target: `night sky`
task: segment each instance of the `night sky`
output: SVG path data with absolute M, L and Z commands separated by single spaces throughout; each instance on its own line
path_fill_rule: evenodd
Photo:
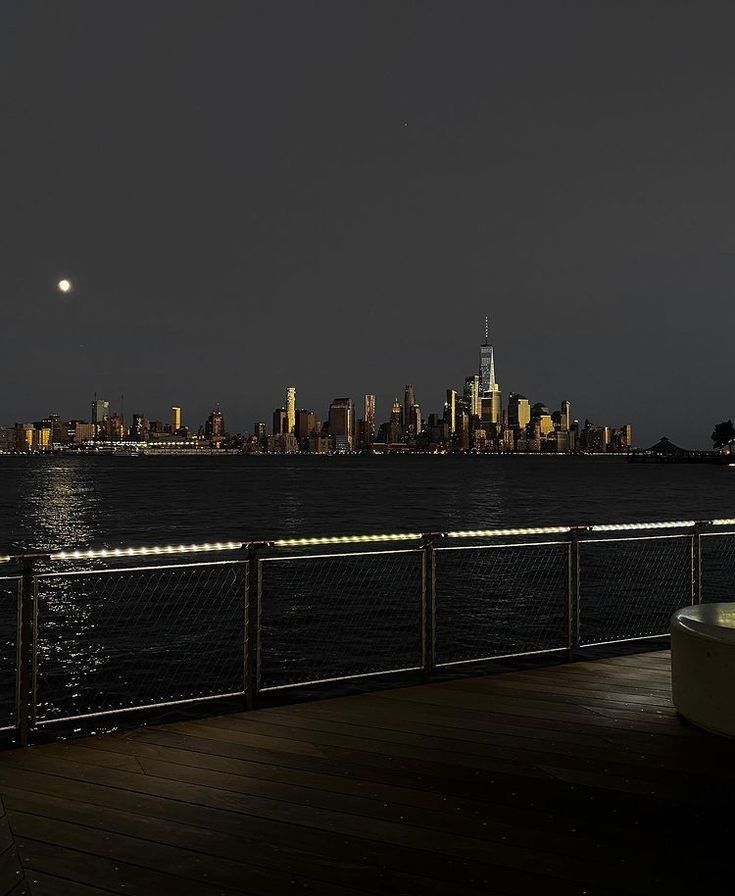
M 714 422 L 734 415 L 732 330 L 735 271 L 735 7 L 732 3 L 632 2 L 303 2 L 4 0 L 0 4 L 0 296 L 0 424 L 39 419 L 50 412 L 88 419 L 93 393 L 154 419 L 167 419 L 170 405 L 183 405 L 185 422 L 196 428 L 217 401 L 231 430 L 248 431 L 283 401 L 286 385 L 297 385 L 297 404 L 324 418 L 331 397 L 377 392 L 379 420 L 387 419 L 390 400 L 412 381 L 424 414 L 441 410 L 446 387 L 458 388 L 475 369 L 485 313 L 490 315 L 499 384 L 554 407 L 569 397 L 575 416 L 611 425 L 633 422 L 635 441 L 644 448 L 664 434 L 687 447 L 706 446 Z M 62 276 L 76 285 L 66 297 L 54 288 Z

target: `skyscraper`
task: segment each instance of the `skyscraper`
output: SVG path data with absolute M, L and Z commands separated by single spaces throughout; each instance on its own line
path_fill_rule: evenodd
M 480 348 L 480 365 L 479 369 L 480 387 L 480 392 L 482 396 L 491 391 L 500 391 L 495 379 L 494 350 L 492 344 L 489 343 L 489 332 L 488 319 L 486 315 L 485 322 L 485 337 L 484 342 Z
M 351 451 L 353 446 L 354 412 L 352 398 L 335 398 L 329 406 L 329 433 L 333 440 L 335 451 Z
M 567 400 L 561 401 L 560 429 L 563 431 L 569 431 L 572 420 L 571 413 L 571 403 Z
M 97 424 L 101 424 L 109 417 L 110 409 L 109 401 L 104 400 L 100 400 L 95 397 L 92 403 L 92 423 Z
M 480 377 L 476 375 L 465 377 L 464 396 L 468 403 L 468 408 L 471 415 L 480 416 Z
M 316 419 L 314 413 L 307 409 L 300 409 L 296 412 L 295 435 L 301 450 L 308 451 L 310 437 L 317 434 L 317 428 Z
M 493 346 L 489 342 L 488 318 L 485 317 L 485 340 L 480 349 L 480 368 L 479 372 L 480 384 L 480 415 L 483 422 L 492 424 L 496 426 L 500 425 L 502 421 L 501 394 L 499 385 L 496 381 L 495 376 L 494 351 Z
M 287 432 L 292 433 L 295 431 L 296 417 L 296 390 L 294 386 L 289 386 L 286 391 L 286 403 L 287 425 Z
M 225 428 L 223 416 L 218 405 L 216 409 L 212 411 L 205 423 L 204 432 L 205 436 L 212 441 L 216 442 L 222 439 L 225 434 Z
M 376 412 L 376 396 L 373 394 L 364 394 L 364 401 L 363 417 L 364 423 L 366 444 L 370 444 L 375 440 L 376 430 L 375 424 Z
M 448 388 L 446 392 L 445 415 L 445 420 L 449 425 L 450 436 L 454 436 L 456 429 L 457 391 Z
M 287 432 L 288 418 L 286 408 L 276 408 L 273 413 L 273 436 L 279 436 Z
M 531 409 L 529 400 L 524 396 L 519 393 L 511 393 L 509 398 L 508 409 L 508 422 L 510 426 L 525 428 L 530 421 L 531 417 Z
M 182 426 L 182 409 L 179 407 L 172 407 L 171 410 L 170 422 L 171 428 L 172 433 L 176 433 Z
M 402 421 L 406 435 L 412 435 L 410 422 L 411 410 L 415 403 L 415 396 L 413 384 L 406 384 L 404 392 L 403 419 Z

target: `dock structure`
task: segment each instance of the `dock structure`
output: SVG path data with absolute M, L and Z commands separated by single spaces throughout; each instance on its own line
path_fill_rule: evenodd
M 0 755 L 1 893 L 94 896 L 116 893 L 210 896 L 312 893 L 327 896 L 369 893 L 420 896 L 491 894 L 731 893 L 732 874 L 718 876 L 728 864 L 735 776 L 735 743 L 700 731 L 682 720 L 671 705 L 669 651 L 658 651 L 411 686 L 199 719 L 6 751 Z

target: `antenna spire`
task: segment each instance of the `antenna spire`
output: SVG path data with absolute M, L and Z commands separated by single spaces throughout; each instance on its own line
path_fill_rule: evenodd
M 486 314 L 485 319 L 485 340 L 484 344 L 486 345 L 488 344 L 489 334 L 488 316 Z

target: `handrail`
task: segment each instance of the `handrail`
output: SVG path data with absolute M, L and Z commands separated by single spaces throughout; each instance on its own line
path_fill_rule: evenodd
M 272 540 L 214 542 L 210 543 L 108 548 L 68 549 L 0 555 L 0 564 L 30 560 L 61 561 L 102 559 L 196 553 L 207 553 L 245 549 L 252 543 L 275 548 L 281 548 L 375 543 L 420 540 L 425 538 L 426 533 L 405 532 L 401 533 L 363 534 L 332 536 L 289 537 Z M 594 532 L 608 532 L 683 528 L 735 526 L 735 518 L 718 518 L 720 519 L 659 521 L 530 527 L 517 527 L 439 532 L 433 532 L 432 537 L 453 538 L 500 538 L 512 536 L 529 536 Z

